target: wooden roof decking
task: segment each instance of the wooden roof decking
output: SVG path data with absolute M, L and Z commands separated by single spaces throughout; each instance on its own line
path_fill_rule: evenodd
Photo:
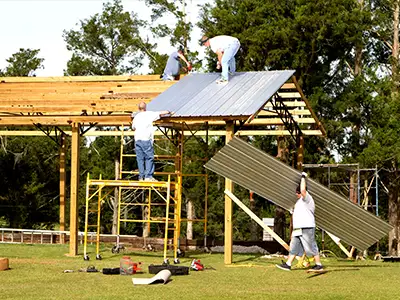
M 173 85 L 178 81 L 161 81 L 158 75 L 134 75 L 132 76 L 87 76 L 65 77 L 0 77 L 0 125 L 31 125 L 39 123 L 43 125 L 56 126 L 69 125 L 74 122 L 78 122 L 84 125 L 94 124 L 110 126 L 115 125 L 128 125 L 131 119 L 130 113 L 137 110 L 137 105 L 142 101 L 149 102 Z M 312 111 L 308 103 L 294 82 L 284 83 L 277 94 L 282 98 L 290 113 L 299 125 L 304 125 L 303 135 L 324 135 L 324 129 Z M 276 128 L 284 124 L 282 119 L 272 108 L 272 104 L 268 102 L 263 109 L 252 116 L 251 121 L 244 123 L 240 134 L 289 135 L 288 131 Z M 202 118 L 186 118 L 182 120 L 178 118 L 173 118 L 161 120 L 162 123 L 169 122 L 184 122 L 189 126 L 195 127 L 207 121 L 209 125 L 224 126 L 227 119 L 233 120 L 238 124 L 247 120 L 249 116 L 211 117 Z M 213 134 L 218 135 L 215 131 Z
M 24 78 L 0 78 L 0 114 L 20 114 L 63 115 L 101 114 L 108 113 L 124 113 L 137 110 L 137 104 L 142 101 L 148 102 L 175 83 L 161 81 L 157 75 L 147 75 L 145 76 L 107 76 L 79 77 L 35 78 L 26 77 L 26 81 L 22 81 Z M 115 96 L 124 93 L 125 97 Z

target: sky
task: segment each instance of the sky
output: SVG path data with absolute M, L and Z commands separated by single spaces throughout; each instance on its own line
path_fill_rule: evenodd
M 63 71 L 66 67 L 67 62 L 73 54 L 66 49 L 66 44 L 62 36 L 64 30 L 78 29 L 79 21 L 90 17 L 97 13 L 101 14 L 104 0 L 0 0 L 0 41 L 0 69 L 4 69 L 9 64 L 5 61 L 21 48 L 40 49 L 38 57 L 44 58 L 44 69 L 40 69 L 35 72 L 35 76 L 63 76 Z M 141 19 L 150 20 L 150 10 L 145 4 L 143 0 L 121 0 L 126 11 L 137 13 Z M 196 22 L 198 15 L 198 5 L 207 2 L 206 0 L 187 0 L 187 14 L 190 22 Z M 159 53 L 170 54 L 174 49 L 167 39 L 157 40 Z M 196 44 L 201 36 L 201 30 L 197 29 L 192 32 L 192 42 L 189 47 L 200 52 L 200 56 L 205 52 Z M 148 69 L 146 65 L 138 71 L 143 74 L 147 73 Z M 175 22 L 169 21 L 168 25 L 173 26 Z

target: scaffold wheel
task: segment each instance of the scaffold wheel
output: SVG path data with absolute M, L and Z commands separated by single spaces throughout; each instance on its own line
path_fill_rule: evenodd
M 178 249 L 177 252 L 177 256 L 180 257 L 185 257 L 185 252 L 182 250 Z

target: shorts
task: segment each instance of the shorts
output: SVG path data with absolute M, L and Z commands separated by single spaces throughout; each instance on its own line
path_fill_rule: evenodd
M 319 254 L 318 246 L 317 245 L 315 239 L 315 228 L 302 228 L 302 235 L 298 236 L 292 236 L 289 253 L 291 255 L 301 256 L 305 252 L 307 256 L 315 256 Z

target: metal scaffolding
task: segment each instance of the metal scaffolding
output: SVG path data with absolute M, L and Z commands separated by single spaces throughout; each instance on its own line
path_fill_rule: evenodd
M 335 186 L 344 186 L 348 192 L 349 200 L 367 210 L 370 208 L 378 217 L 379 211 L 379 195 L 378 184 L 379 176 L 377 167 L 373 168 L 366 168 L 360 169 L 359 163 L 355 163 L 351 164 L 304 164 L 302 167 L 310 169 L 320 169 L 327 170 L 327 184 L 329 189 Z M 349 182 L 332 182 L 331 173 L 331 169 L 341 169 L 351 173 Z M 333 236 L 327 232 L 327 233 L 348 257 L 352 257 L 355 250 L 352 246 L 350 252 L 342 245 L 337 237 Z M 375 205 L 369 200 L 369 196 L 371 189 L 375 189 Z M 324 236 L 324 232 L 322 229 L 322 250 L 324 250 L 325 239 Z M 368 172 L 373 172 L 372 177 L 368 176 Z M 364 182 L 364 186 L 360 183 L 363 178 Z M 356 180 L 353 179 L 356 174 Z M 373 187 L 374 182 L 375 186 Z
M 136 158 L 135 154 L 125 153 L 125 141 L 123 131 L 121 135 L 119 180 L 91 179 L 88 173 L 86 185 L 86 200 L 84 246 L 84 259 L 88 261 L 87 244 L 89 232 L 96 231 L 96 259 L 102 259 L 99 252 L 101 207 L 105 199 L 117 188 L 118 192 L 118 205 L 117 240 L 113 250 L 118 252 L 121 247 L 119 238 L 121 230 L 121 223 L 142 223 L 145 231 L 145 226 L 149 235 L 151 224 L 164 224 L 164 263 L 168 263 L 167 252 L 171 249 L 174 254 L 174 263 L 179 263 L 179 257 L 180 249 L 179 240 L 181 233 L 181 222 L 204 222 L 204 233 L 206 237 L 207 225 L 207 208 L 208 178 L 207 174 L 182 174 L 184 137 L 180 133 L 173 137 L 176 141 L 177 155 L 155 155 L 155 160 L 166 160 L 173 161 L 174 171 L 170 172 L 156 172 L 154 174 L 169 178 L 165 181 L 144 181 L 132 180 L 132 176 L 137 177 L 138 172 L 124 169 L 124 163 L 129 158 Z M 182 218 L 182 187 L 183 177 L 203 176 L 205 183 L 204 219 L 188 218 Z M 138 218 L 137 208 L 141 208 L 142 218 Z
M 360 168 L 358 163 L 351 164 L 304 164 L 303 167 L 305 168 L 318 170 L 319 169 L 327 170 L 327 184 L 330 189 L 334 186 L 344 186 L 349 193 L 348 196 L 349 200 L 360 205 L 366 209 L 370 208 L 378 217 L 379 213 L 379 176 L 377 167 L 373 168 Z M 332 169 L 341 169 L 351 173 L 349 182 L 333 182 L 331 174 Z M 375 204 L 372 204 L 372 201 L 369 201 L 370 191 L 375 189 Z M 352 174 L 356 175 L 356 180 L 352 180 Z M 364 180 L 364 185 L 361 184 L 361 180 Z M 351 194 L 355 191 L 354 196 Z M 373 174 L 368 174 L 368 172 Z

